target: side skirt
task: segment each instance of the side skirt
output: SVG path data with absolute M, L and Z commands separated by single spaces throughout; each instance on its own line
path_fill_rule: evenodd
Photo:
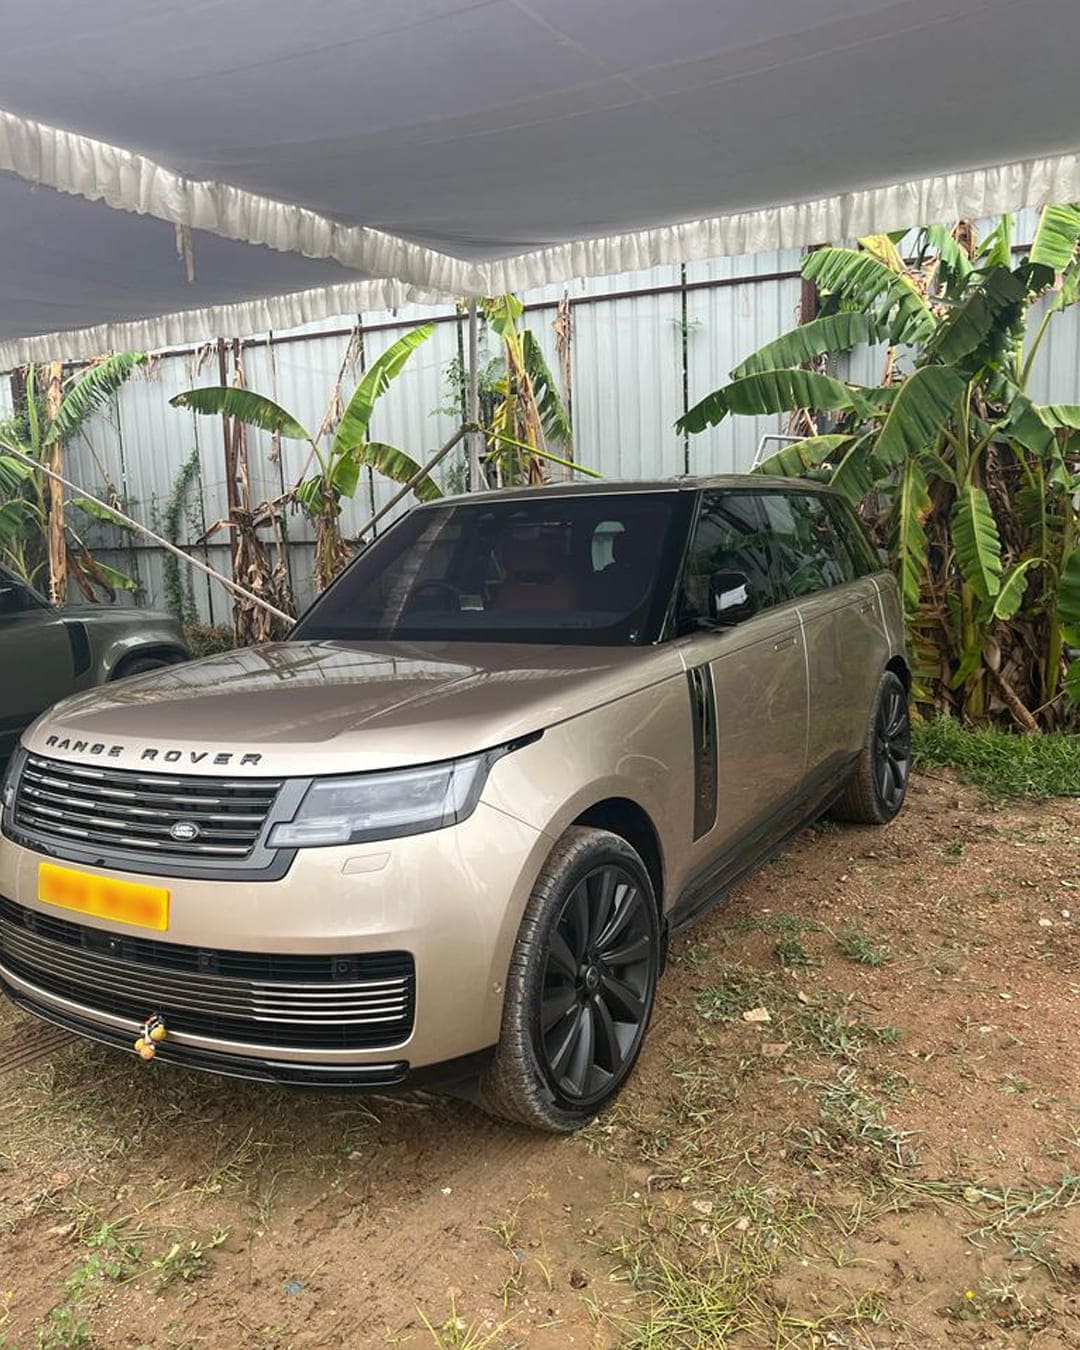
M 685 931 L 719 904 L 739 881 L 780 853 L 789 841 L 820 816 L 842 792 L 857 756 L 844 758 L 841 765 L 829 764 L 811 785 L 751 829 L 737 848 L 722 855 L 689 882 L 669 913 L 666 927 L 669 935 L 673 936 Z

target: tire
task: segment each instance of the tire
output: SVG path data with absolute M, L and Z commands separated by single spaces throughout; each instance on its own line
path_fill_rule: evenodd
M 112 676 L 112 680 L 118 680 L 164 668 L 177 663 L 166 656 L 133 656 L 123 662 Z
M 911 764 L 911 738 L 907 690 L 899 677 L 893 671 L 886 671 L 879 685 L 869 720 L 863 747 L 853 773 L 830 813 L 837 819 L 857 823 L 884 825 L 896 817 L 903 805 L 906 796 Z
M 569 1133 L 583 1126 L 617 1095 L 634 1066 L 651 1017 L 660 968 L 661 944 L 656 898 L 648 872 L 637 853 L 622 837 L 601 829 L 572 827 L 559 839 L 542 870 L 526 908 L 510 962 L 500 1038 L 494 1059 L 479 1084 L 479 1102 L 489 1113 L 553 1133 Z

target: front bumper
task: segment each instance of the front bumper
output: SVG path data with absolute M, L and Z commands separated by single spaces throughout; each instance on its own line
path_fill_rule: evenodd
M 415 1002 L 411 1033 L 396 1043 L 366 1047 L 275 1043 L 272 1026 L 245 1027 L 244 1035 L 172 1029 L 157 1054 L 164 1061 L 269 1081 L 388 1087 L 415 1080 L 418 1073 L 446 1065 L 453 1080 L 455 1067 L 490 1049 L 499 1037 L 505 974 L 522 911 L 551 842 L 543 834 L 483 802 L 469 819 L 452 828 L 383 843 L 299 851 L 286 877 L 274 882 L 192 880 L 115 872 L 117 876 L 167 887 L 171 893 L 169 930 L 152 936 L 165 944 L 216 951 L 304 956 L 407 952 L 415 962 Z M 155 1006 L 126 1006 L 78 987 L 77 972 L 61 985 L 20 966 L 0 950 L 0 986 L 20 1006 L 80 1034 L 132 1050 L 142 1019 L 161 1012 L 169 1025 L 169 991 L 181 977 L 170 971 Z M 115 937 L 124 951 L 147 936 L 145 930 L 59 910 L 37 900 L 38 854 L 5 838 L 0 841 L 0 894 L 18 907 Z

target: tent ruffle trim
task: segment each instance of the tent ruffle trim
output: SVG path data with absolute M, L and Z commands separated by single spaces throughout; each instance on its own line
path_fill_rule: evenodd
M 440 297 L 390 281 L 368 281 L 306 290 L 289 294 L 179 312 L 163 316 L 105 324 L 66 332 L 0 342 L 0 371 L 11 370 L 28 363 L 52 360 L 81 361 L 114 351 L 150 351 L 204 343 L 219 335 L 249 335 L 293 328 L 331 318 L 356 316 L 364 312 L 396 310 L 407 303 L 438 303 Z

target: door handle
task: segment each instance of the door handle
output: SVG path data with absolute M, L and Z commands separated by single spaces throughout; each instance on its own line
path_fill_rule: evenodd
M 792 634 L 784 638 L 778 640 L 773 643 L 773 651 L 781 651 L 796 645 L 796 635 Z
M 858 614 L 865 614 L 874 610 L 875 604 L 873 600 L 869 600 L 860 604 L 858 608 Z

